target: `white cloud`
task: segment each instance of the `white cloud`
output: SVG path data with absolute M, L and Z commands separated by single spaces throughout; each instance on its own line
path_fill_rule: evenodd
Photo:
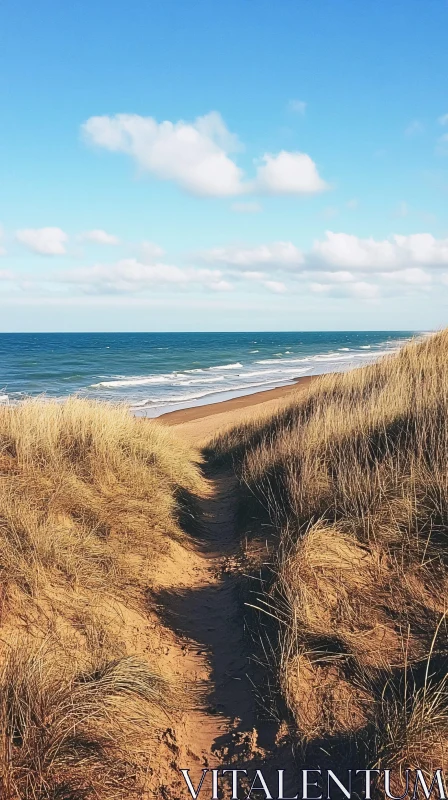
M 380 293 L 380 289 L 377 285 L 363 281 L 358 281 L 350 285 L 350 291 L 353 296 L 366 299 L 370 299 L 378 297 Z
M 228 281 L 222 280 L 216 280 L 218 281 L 213 281 L 209 284 L 209 288 L 215 291 L 221 292 L 230 291 L 234 288 Z
M 387 239 L 363 238 L 348 234 L 327 231 L 323 239 L 315 241 L 309 252 L 303 252 L 291 242 L 277 242 L 250 247 L 234 246 L 215 248 L 202 253 L 201 258 L 206 262 L 220 266 L 224 271 L 236 278 L 253 281 L 276 293 L 283 293 L 296 290 L 299 281 L 307 285 L 312 293 L 338 298 L 349 297 L 372 300 L 383 295 L 413 294 L 417 289 L 427 291 L 436 280 L 440 281 L 440 267 L 448 267 L 448 239 L 438 239 L 427 233 L 414 234 L 406 236 L 396 234 Z M 289 285 L 281 279 L 288 275 Z
M 448 239 L 438 239 L 427 233 L 413 234 L 406 236 L 396 234 L 385 240 L 358 237 L 350 234 L 327 231 L 323 239 L 315 241 L 310 251 L 304 253 L 290 241 L 273 242 L 251 247 L 235 246 L 219 247 L 204 251 L 198 256 L 206 263 L 220 266 L 234 272 L 238 270 L 246 278 L 254 280 L 266 280 L 266 273 L 270 273 L 274 279 L 279 272 L 288 273 L 295 278 L 309 277 L 318 271 L 322 282 L 331 284 L 355 282 L 369 275 L 396 274 L 405 283 L 424 282 L 424 269 L 448 267 Z
M 310 290 L 315 294 L 328 295 L 341 298 L 348 297 L 353 297 L 367 300 L 377 298 L 380 294 L 380 286 L 364 281 L 356 281 L 352 283 L 340 284 L 336 284 L 317 282 L 311 282 L 309 286 Z
M 348 271 L 341 271 L 325 272 L 321 273 L 321 277 L 331 283 L 346 283 L 354 281 L 355 279 L 354 275 Z
M 287 288 L 283 282 L 275 281 L 271 280 L 263 281 L 263 285 L 269 290 L 274 293 L 281 294 L 285 293 L 287 290 Z
M 214 248 L 202 253 L 200 258 L 209 263 L 218 263 L 249 270 L 254 267 L 261 269 L 272 268 L 294 269 L 304 263 L 304 256 L 298 248 L 290 242 L 279 241 L 250 248 L 232 246 L 220 248 Z
M 141 262 L 134 258 L 120 260 L 113 264 L 99 264 L 89 267 L 78 267 L 53 274 L 48 278 L 57 283 L 66 283 L 80 286 L 85 291 L 99 293 L 134 293 L 161 286 L 167 286 L 185 288 L 193 284 L 220 291 L 227 289 L 229 285 L 223 280 L 221 271 L 215 270 L 190 268 L 182 269 L 177 266 L 160 263 L 149 265 Z
M 319 266 L 333 266 L 344 269 L 360 269 L 369 272 L 379 272 L 414 266 L 437 266 L 448 265 L 448 239 L 436 239 L 429 233 L 414 234 L 406 236 L 394 235 L 387 240 L 363 239 L 349 234 L 327 231 L 323 241 L 316 241 L 306 262 Z
M 303 101 L 295 99 L 293 99 L 288 102 L 288 110 L 301 115 L 304 115 L 306 111 L 307 103 Z
M 346 205 L 348 209 L 353 210 L 355 210 L 359 208 L 359 202 L 358 198 L 352 198 L 351 200 L 347 201 Z
M 263 281 L 266 277 L 266 275 L 262 272 L 249 270 L 251 271 L 244 271 L 242 274 L 243 278 L 246 280 Z
M 324 284 L 320 282 L 311 282 L 310 285 L 310 289 L 313 293 L 320 294 L 324 294 L 328 292 L 331 288 L 332 287 L 328 284 Z
M 229 155 L 241 149 L 238 138 L 228 130 L 219 112 L 210 112 L 191 123 L 166 121 L 159 123 L 152 117 L 144 117 L 134 114 L 122 114 L 90 117 L 82 126 L 83 135 L 87 142 L 114 152 L 122 152 L 131 156 L 142 170 L 147 171 L 158 179 L 175 181 L 182 189 L 197 195 L 222 197 L 253 193 L 280 194 L 312 194 L 330 188 L 319 175 L 316 165 L 309 155 L 304 153 L 283 151 L 277 154 L 265 153 L 260 160 L 255 180 L 249 181 L 244 179 L 243 172 Z
M 330 187 L 319 175 L 316 165 L 308 154 L 297 152 L 282 151 L 276 155 L 267 153 L 261 158 L 262 163 L 257 170 L 257 176 L 254 190 L 269 194 L 315 194 L 326 190 Z
M 159 123 L 154 119 L 133 114 L 118 114 L 114 116 L 98 116 L 89 118 L 82 127 L 84 135 L 89 142 L 112 151 L 127 153 L 132 156 L 140 167 L 162 180 L 173 180 L 186 190 L 198 195 L 225 196 L 237 195 L 243 192 L 241 171 L 227 154 L 238 149 L 238 139 L 228 131 L 220 115 L 216 112 L 212 112 L 190 123 L 166 121 Z
M 67 242 L 68 238 L 67 234 L 59 228 L 55 227 L 48 227 L 37 229 L 24 229 L 16 231 L 16 239 L 34 252 L 43 255 L 62 255 L 66 253 L 65 243 Z
M 267 279 L 265 272 L 249 270 L 241 272 L 237 275 L 233 274 L 233 278 L 238 278 L 255 282 L 260 284 L 273 293 L 282 294 L 287 291 L 287 287 L 282 281 Z
M 447 125 L 448 125 L 448 113 L 443 115 L 438 120 L 440 124 L 444 126 Z
M 139 247 L 139 256 L 141 261 L 145 264 L 150 264 L 159 259 L 164 255 L 164 249 L 155 243 L 148 241 L 144 241 Z
M 335 298 L 350 297 L 369 301 L 381 295 L 388 296 L 434 292 L 448 281 L 448 239 L 436 238 L 431 234 L 392 235 L 386 239 L 364 238 L 341 232 L 327 231 L 306 253 L 291 241 L 277 241 L 249 246 L 239 244 L 213 248 L 196 254 L 196 262 L 180 266 L 165 263 L 163 248 L 150 241 L 133 245 L 129 257 L 112 262 L 53 269 L 46 268 L 26 274 L 21 270 L 13 273 L 9 270 L 0 270 L 0 279 L 6 290 L 8 280 L 23 292 L 41 294 L 46 291 L 61 297 L 68 294 L 104 296 L 108 295 L 147 296 L 161 290 L 174 295 L 188 291 L 214 293 L 229 292 L 238 287 L 239 292 L 250 293 L 250 286 L 245 281 L 254 282 L 260 288 L 279 295 L 300 290 Z M 36 252 L 48 254 L 64 253 L 67 236 L 60 228 L 20 230 L 16 232 L 17 239 Z
M 82 238 L 85 240 L 104 245 L 110 245 L 115 246 L 120 244 L 120 240 L 117 236 L 110 234 L 103 230 L 99 229 L 95 229 L 82 234 Z
M 383 279 L 391 280 L 406 284 L 415 285 L 426 285 L 432 283 L 432 276 L 426 271 L 418 267 L 415 267 L 383 274 Z
M 238 213 L 258 213 L 262 211 L 262 208 L 260 204 L 256 202 L 252 202 L 248 201 L 249 202 L 234 202 L 231 206 L 231 210 Z
M 417 136 L 424 132 L 424 126 L 422 122 L 418 119 L 414 119 L 409 123 L 405 129 L 405 136 L 409 137 L 409 138 Z

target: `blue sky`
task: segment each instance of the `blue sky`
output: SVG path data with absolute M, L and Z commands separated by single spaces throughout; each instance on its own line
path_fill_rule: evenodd
M 448 63 L 445 44 L 448 21 L 448 0 L 278 0 L 198 0 L 82 1 L 71 3 L 3 0 L 0 16 L 0 85 L 2 116 L 0 135 L 1 195 L 0 330 L 197 330 L 430 329 L 448 323 Z

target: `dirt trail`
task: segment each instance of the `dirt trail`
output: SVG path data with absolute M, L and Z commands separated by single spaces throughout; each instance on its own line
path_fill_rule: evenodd
M 244 604 L 240 590 L 241 580 L 235 567 L 238 558 L 239 546 L 236 528 L 236 502 L 235 479 L 229 471 L 207 475 L 210 492 L 201 502 L 202 532 L 189 552 L 187 565 L 183 554 L 183 564 L 171 564 L 165 577 L 162 572 L 156 595 L 161 620 L 165 627 L 162 668 L 171 672 L 175 680 L 196 685 L 204 698 L 202 704 L 173 721 L 161 737 L 159 752 L 150 782 L 153 793 L 168 799 L 190 797 L 179 768 L 189 768 L 196 786 L 204 767 L 261 765 L 265 754 L 258 742 L 269 747 L 275 736 L 275 725 L 265 720 L 261 725 L 252 684 L 257 678 L 249 659 L 249 638 L 244 632 Z M 211 778 L 208 774 L 200 797 L 211 798 Z

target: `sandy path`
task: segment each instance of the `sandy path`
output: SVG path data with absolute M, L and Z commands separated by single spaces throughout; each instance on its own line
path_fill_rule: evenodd
M 194 538 L 186 559 L 184 547 L 167 555 L 165 567 L 158 570 L 155 598 L 163 632 L 161 670 L 184 685 L 197 687 L 203 701 L 193 703 L 192 709 L 173 721 L 160 738 L 158 756 L 154 759 L 149 794 L 171 800 L 190 797 L 179 768 L 189 768 L 195 787 L 204 768 L 231 766 L 250 769 L 265 766 L 273 759 L 276 767 L 291 762 L 291 751 L 287 743 L 280 749 L 275 745 L 279 727 L 257 705 L 254 688 L 257 684 L 262 697 L 266 678 L 250 657 L 251 641 L 245 629 L 245 609 L 242 590 L 240 543 L 236 524 L 237 496 L 235 479 L 231 471 L 213 471 L 205 464 L 209 493 L 200 502 L 200 531 Z M 265 393 L 256 404 L 254 396 L 248 399 L 251 408 L 233 407 L 219 411 L 206 408 L 191 410 L 187 419 L 178 411 L 160 420 L 165 424 L 174 424 L 179 435 L 198 446 L 219 430 L 246 414 L 273 412 L 284 396 Z M 206 777 L 199 799 L 212 797 L 210 772 Z M 225 785 L 219 792 L 222 797 L 232 796 Z
M 259 735 L 266 745 L 275 735 L 275 724 L 264 721 L 260 730 L 252 682 L 258 679 L 249 658 L 248 638 L 244 630 L 244 604 L 240 595 L 240 578 L 234 567 L 238 558 L 239 546 L 235 522 L 236 505 L 235 480 L 229 471 L 207 475 L 211 493 L 201 501 L 202 534 L 189 554 L 188 569 L 183 571 L 180 585 L 161 586 L 156 594 L 162 622 L 172 634 L 165 663 L 176 679 L 188 685 L 195 684 L 204 696 L 200 706 L 184 714 L 165 731 L 160 740 L 160 753 L 150 782 L 153 793 L 170 800 L 190 797 L 179 768 L 189 768 L 196 785 L 204 768 L 231 765 L 251 767 L 262 764 L 264 752 L 258 745 Z M 211 795 L 211 777 L 208 773 L 200 795 L 208 799 Z

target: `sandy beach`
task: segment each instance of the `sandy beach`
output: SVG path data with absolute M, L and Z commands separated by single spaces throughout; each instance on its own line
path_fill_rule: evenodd
M 273 412 L 296 393 L 301 391 L 319 376 L 304 376 L 285 386 L 231 399 L 226 401 L 173 411 L 161 415 L 157 419 L 166 425 L 176 426 L 176 432 L 192 444 L 201 445 L 217 433 L 227 427 L 260 415 L 268 414 Z

